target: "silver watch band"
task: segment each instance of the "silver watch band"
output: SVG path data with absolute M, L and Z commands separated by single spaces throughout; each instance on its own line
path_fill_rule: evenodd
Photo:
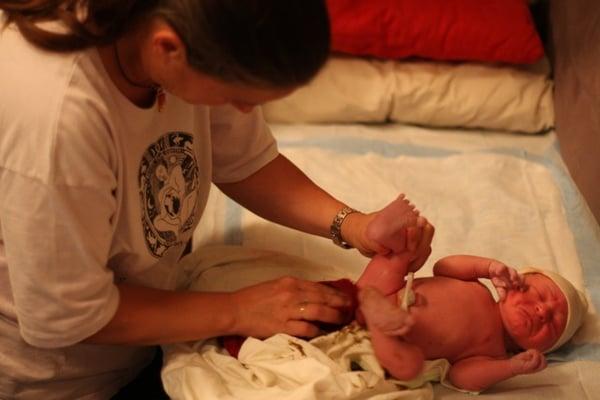
M 344 206 L 336 215 L 333 220 L 330 227 L 330 235 L 332 239 L 333 243 L 345 249 L 349 249 L 353 247 L 350 244 L 343 240 L 341 233 L 341 226 L 345 218 L 350 214 L 360 212 L 348 206 Z

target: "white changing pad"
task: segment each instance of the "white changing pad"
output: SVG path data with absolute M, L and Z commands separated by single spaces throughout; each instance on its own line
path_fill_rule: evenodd
M 591 400 L 600 390 L 600 381 L 593 377 L 600 372 L 600 332 L 596 311 L 600 303 L 600 233 L 596 224 L 560 159 L 554 134 L 534 137 L 466 131 L 434 130 L 399 125 L 303 125 L 291 126 L 282 125 L 273 127 L 282 152 L 302 168 L 314 181 L 351 206 L 367 212 L 379 209 L 404 192 L 436 227 L 432 256 L 416 276 L 430 275 L 433 263 L 443 256 L 460 253 L 480 255 L 496 258 L 516 267 L 533 265 L 557 271 L 587 293 L 592 311 L 573 343 L 552 356 L 568 363 L 551 363 L 547 369 L 537 374 L 517 377 L 502 383 L 481 396 L 522 399 L 578 398 Z M 194 248 L 208 244 L 223 243 L 277 251 L 331 265 L 336 274 L 351 278 L 359 276 L 368 260 L 354 250 L 342 250 L 331 244 L 330 240 L 311 236 L 267 222 L 240 207 L 215 190 L 211 193 L 206 213 L 194 236 Z M 198 379 L 181 360 L 197 357 L 199 348 L 191 345 L 169 348 L 165 371 L 183 373 L 183 381 L 203 386 L 223 379 L 215 375 Z M 257 270 L 235 270 L 221 282 L 232 282 L 242 276 L 246 281 L 267 276 Z M 434 384 L 435 398 L 462 399 L 467 395 Z M 181 399 L 191 400 L 183 385 L 175 384 Z M 312 388 L 297 399 L 316 399 Z M 211 364 L 216 368 L 226 368 L 227 360 Z M 407 396 L 406 391 L 396 391 L 392 398 Z M 314 279 L 330 279 L 324 270 Z

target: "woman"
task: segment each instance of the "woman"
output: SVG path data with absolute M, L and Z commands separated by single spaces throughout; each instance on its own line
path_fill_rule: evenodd
M 327 14 L 323 0 L 117 0 L 113 1 L 73 0 L 0 0 L 5 27 L 0 36 L 0 215 L 2 234 L 0 245 L 0 398 L 108 398 L 135 376 L 152 355 L 152 345 L 234 334 L 263 337 L 279 332 L 311 337 L 319 333 L 314 321 L 337 322 L 341 318 L 338 309 L 350 301 L 341 293 L 324 285 L 288 278 L 264 283 L 233 293 L 188 293 L 174 291 L 174 266 L 182 255 L 205 205 L 211 181 L 238 203 L 272 221 L 321 236 L 333 235 L 334 242 L 355 247 L 366 255 L 404 249 L 407 231 L 421 236 L 423 228 L 406 231 L 404 219 L 393 230 L 368 236 L 366 227 L 378 214 L 356 213 L 315 185 L 279 152 L 257 105 L 284 96 L 311 79 L 327 59 L 329 38 Z M 421 264 L 428 255 L 429 243 L 417 250 Z M 408 206 L 406 200 L 399 199 L 400 208 Z

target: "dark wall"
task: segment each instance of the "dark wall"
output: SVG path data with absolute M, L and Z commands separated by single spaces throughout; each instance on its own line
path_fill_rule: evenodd
M 600 0 L 550 0 L 550 15 L 553 45 L 552 53 L 554 68 L 556 129 L 563 158 L 568 166 L 574 180 L 585 197 L 598 222 L 600 219 Z

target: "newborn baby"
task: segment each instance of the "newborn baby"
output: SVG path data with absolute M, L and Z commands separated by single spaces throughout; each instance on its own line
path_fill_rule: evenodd
M 357 319 L 366 324 L 371 336 L 375 354 L 381 365 L 395 378 L 405 381 L 411 380 L 421 372 L 425 360 L 446 359 L 450 362 L 449 379 L 456 387 L 471 391 L 481 391 L 503 380 L 521 374 L 533 373 L 547 366 L 543 353 L 555 350 L 571 338 L 582 322 L 587 306 L 585 299 L 567 280 L 554 273 L 535 269 L 526 269 L 520 273 L 500 262 L 489 258 L 461 255 L 445 257 L 435 264 L 433 277 L 409 280 L 413 288 L 404 288 L 410 257 L 405 254 L 386 256 L 374 256 L 358 281 L 360 307 Z M 477 278 L 489 278 L 499 294 L 499 302 L 495 301 L 488 289 Z

